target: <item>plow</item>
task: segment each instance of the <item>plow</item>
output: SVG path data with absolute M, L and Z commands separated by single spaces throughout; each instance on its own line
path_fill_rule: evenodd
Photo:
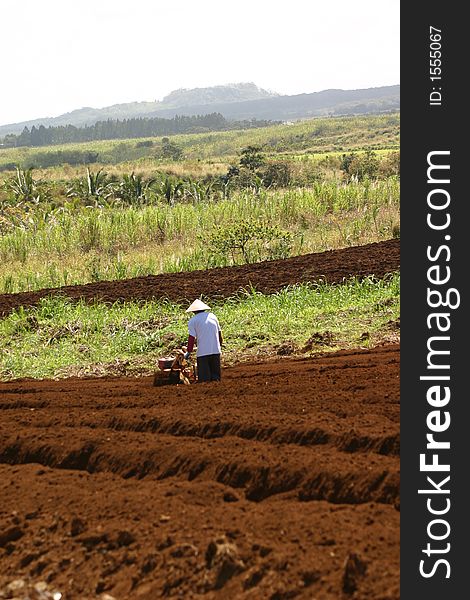
M 174 355 L 160 358 L 158 361 L 158 370 L 154 373 L 153 386 L 174 385 L 182 384 L 189 385 L 197 382 L 197 367 L 188 360 L 184 358 L 185 350 L 178 349 L 174 353 Z

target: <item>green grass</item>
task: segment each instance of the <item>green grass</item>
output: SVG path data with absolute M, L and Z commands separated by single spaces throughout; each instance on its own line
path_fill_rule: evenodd
M 111 306 L 100 303 L 89 305 L 56 297 L 43 299 L 38 307 L 28 310 L 20 309 L 0 321 L 0 376 L 3 380 L 24 377 L 47 378 L 75 375 L 140 374 L 153 372 L 158 357 L 183 344 L 187 338 L 187 317 L 183 307 L 168 302 L 116 303 Z M 251 290 L 213 306 L 222 326 L 225 340 L 223 355 L 225 364 L 247 359 L 294 352 L 302 354 L 343 348 L 374 345 L 379 342 L 397 340 L 396 323 L 399 313 L 399 274 L 384 280 L 365 279 L 361 282 L 354 279 L 336 286 L 306 284 L 285 289 L 274 295 L 263 295 Z
M 141 140 L 107 141 L 42 148 L 0 149 L 0 168 L 17 163 L 24 167 L 35 163 L 37 156 L 62 150 L 99 153 L 94 172 L 103 163 L 108 174 L 118 179 L 133 171 L 147 179 L 159 172 L 199 180 L 225 174 L 229 165 L 238 163 L 240 150 L 249 145 L 262 145 L 265 156 L 288 161 L 292 170 L 291 188 L 232 191 L 230 199 L 213 196 L 199 202 L 188 198 L 170 206 L 153 193 L 141 207 L 118 204 L 90 208 L 68 200 L 65 193 L 73 178 L 85 174 L 85 166 L 60 165 L 33 172 L 36 180 L 39 176 L 44 195 L 39 202 L 16 200 L 7 184 L 0 186 L 0 294 L 175 271 L 188 271 L 232 264 L 230 256 L 212 255 L 207 251 L 210 234 L 248 218 L 260 224 L 277 226 L 293 235 L 292 256 L 389 239 L 399 232 L 400 187 L 394 170 L 381 169 L 378 180 L 346 182 L 341 169 L 341 155 L 352 150 L 374 149 L 387 168 L 399 143 L 399 114 L 325 118 L 250 130 L 174 136 L 173 140 L 184 149 L 184 161 L 164 162 L 155 158 L 155 148 L 136 147 Z M 73 303 L 56 297 L 43 300 L 37 309 L 19 310 L 0 321 L 0 378 L 152 373 L 157 358 L 186 342 L 186 308 L 165 302 L 100 304 Z M 311 352 L 370 345 L 398 339 L 399 274 L 382 281 L 350 281 L 341 286 L 301 285 L 265 297 L 252 290 L 214 306 L 223 328 L 226 341 L 224 364 L 255 357 Z
M 399 114 L 393 114 L 327 118 L 318 118 L 270 127 L 222 132 L 176 135 L 171 139 L 182 148 L 186 158 L 190 160 L 212 160 L 222 157 L 231 158 L 236 156 L 244 146 L 261 144 L 268 153 L 300 152 L 321 153 L 357 149 L 398 148 L 400 119 Z M 155 154 L 155 148 L 147 148 L 136 145 L 144 139 L 131 139 L 88 142 L 32 148 L 23 147 L 0 150 L 0 170 L 7 165 L 18 164 L 23 167 L 41 166 L 40 157 L 49 153 L 82 151 L 98 153 L 97 163 L 111 165 L 131 161 L 127 166 L 130 170 L 138 167 L 141 162 L 152 160 L 154 169 L 159 161 L 149 158 Z M 154 141 L 162 138 L 145 138 Z
M 39 208 L 29 214 L 25 223 L 0 236 L 0 294 L 102 280 L 122 279 L 141 275 L 200 269 L 230 264 L 226 258 L 208 255 L 205 244 L 212 231 L 239 221 L 248 216 L 256 221 L 280 226 L 294 235 L 293 255 L 367 243 L 392 238 L 394 225 L 399 222 L 399 182 L 395 177 L 384 180 L 344 184 L 340 182 L 321 182 L 309 187 L 275 191 L 263 191 L 258 195 L 248 192 L 236 193 L 230 200 L 170 206 L 161 204 L 139 208 L 70 209 L 62 208 L 41 213 Z

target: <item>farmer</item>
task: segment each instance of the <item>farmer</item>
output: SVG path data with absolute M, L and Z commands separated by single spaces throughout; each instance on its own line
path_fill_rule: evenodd
M 205 312 L 211 308 L 197 298 L 185 312 L 194 314 L 188 322 L 189 335 L 185 359 L 189 358 L 190 354 L 193 350 L 195 341 L 197 340 L 197 360 L 198 382 L 220 381 L 221 377 L 221 367 L 220 360 L 222 340 L 222 335 L 219 323 L 217 317 L 211 312 Z

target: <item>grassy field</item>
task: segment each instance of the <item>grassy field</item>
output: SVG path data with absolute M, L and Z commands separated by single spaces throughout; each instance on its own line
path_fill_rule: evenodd
M 337 152 L 366 149 L 397 149 L 399 144 L 399 129 L 400 119 L 398 114 L 386 114 L 346 117 L 320 118 L 263 128 L 222 132 L 178 135 L 171 136 L 171 140 L 182 148 L 185 160 L 207 162 L 209 166 L 214 162 L 231 162 L 244 146 L 255 145 L 262 146 L 265 152 L 278 155 L 284 153 L 316 153 Z M 147 138 L 143 139 L 99 141 L 35 148 L 24 147 L 7 149 L 0 149 L 0 171 L 9 166 L 11 171 L 16 163 L 24 168 L 31 166 L 41 167 L 49 154 L 58 156 L 62 153 L 97 153 L 96 163 L 102 165 L 116 165 L 124 162 L 124 167 L 127 171 L 144 168 L 155 169 L 162 162 L 154 158 L 156 147 L 141 145 L 145 141 L 158 143 L 162 138 Z M 53 176 L 58 178 L 61 174 L 60 168 Z M 69 175 L 75 171 L 67 169 Z
M 251 130 L 177 136 L 171 138 L 184 148 L 186 159 L 166 162 L 152 156 L 105 166 L 105 172 L 93 165 L 89 172 L 97 190 L 89 193 L 85 166 L 61 165 L 12 175 L 5 172 L 0 190 L 0 293 L 7 293 L 160 273 L 224 266 L 236 262 L 233 255 L 208 251 L 208 242 L 216 232 L 246 220 L 277 227 L 291 236 L 290 255 L 314 252 L 383 240 L 399 235 L 399 154 L 391 148 L 398 142 L 399 115 L 371 115 L 362 117 L 326 118 Z M 115 159 L 123 158 L 123 146 L 154 152 L 136 139 L 44 148 L 23 148 L 0 151 L 0 160 L 23 162 L 37 152 L 47 153 L 80 148 L 106 155 L 120 149 Z M 252 144 L 263 146 L 264 172 L 248 170 L 248 181 L 224 187 L 230 164 L 241 164 L 240 148 Z M 376 168 L 371 176 L 351 177 L 344 170 L 345 147 L 377 147 L 372 158 Z M 290 181 L 273 186 L 264 182 L 271 167 L 278 175 L 286 167 Z M 369 150 L 353 153 L 358 164 L 370 162 Z M 144 191 L 137 193 L 139 184 Z
M 144 275 L 229 265 L 234 262 L 230 255 L 210 252 L 206 244 L 215 232 L 248 217 L 254 221 L 278 226 L 292 235 L 292 256 L 392 238 L 399 220 L 399 181 L 392 177 L 384 180 L 343 183 L 339 182 L 321 182 L 309 187 L 278 190 L 262 190 L 257 194 L 247 191 L 236 192 L 230 199 L 214 202 L 179 203 L 172 206 L 161 203 L 151 206 L 93 209 L 83 207 L 70 209 L 61 207 L 42 213 L 39 207 L 27 215 L 26 225 L 11 228 L 0 237 L 0 292 L 6 293 Z
M 184 344 L 187 339 L 187 316 L 183 307 L 166 302 L 97 304 L 74 303 L 60 298 L 46 298 L 37 308 L 17 311 L 0 321 L 0 379 L 35 377 L 39 378 L 113 374 L 126 375 L 150 374 L 154 371 L 157 358 Z M 224 363 L 276 355 L 306 354 L 351 347 L 369 347 L 385 341 L 397 341 L 399 306 L 399 275 L 395 274 L 385 281 L 364 280 L 359 282 L 354 279 L 342 285 L 305 285 L 288 288 L 274 295 L 264 296 L 252 290 L 212 307 L 220 321 L 226 342 L 223 351 Z

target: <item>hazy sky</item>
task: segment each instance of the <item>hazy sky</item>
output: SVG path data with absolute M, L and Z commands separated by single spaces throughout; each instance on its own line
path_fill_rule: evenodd
M 349 89 L 399 84 L 399 0 L 28 0 L 0 0 L 0 35 L 3 57 L 1 71 L 0 124 L 58 115 L 84 106 L 101 107 L 130 101 L 159 100 L 174 89 L 210 86 L 233 82 L 253 82 L 262 87 L 286 94 L 321 91 L 330 88 Z

